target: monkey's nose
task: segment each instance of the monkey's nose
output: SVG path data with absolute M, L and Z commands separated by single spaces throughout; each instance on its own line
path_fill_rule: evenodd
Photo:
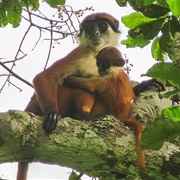
M 99 37 L 100 35 L 100 30 L 99 32 L 98 28 L 95 28 L 93 32 L 92 31 L 92 36 L 95 37 Z
M 100 36 L 100 32 L 98 31 L 94 33 L 93 36 L 95 37 L 99 37 Z

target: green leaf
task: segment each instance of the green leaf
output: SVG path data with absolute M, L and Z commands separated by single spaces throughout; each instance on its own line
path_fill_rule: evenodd
M 19 26 L 21 21 L 21 17 L 22 9 L 20 3 L 20 1 L 18 0 L 7 0 L 0 3 L 0 26 L 3 27 L 9 23 L 13 25 L 14 28 Z
M 116 3 L 121 7 L 123 7 L 127 6 L 127 0 L 116 0 Z
M 177 107 L 170 108 L 166 108 L 163 110 L 162 115 L 165 117 L 173 117 L 171 118 L 176 117 L 176 120 L 180 122 L 180 106 L 175 106 Z
M 171 63 L 158 63 L 153 66 L 147 71 L 146 75 L 153 78 L 162 79 L 160 80 L 164 81 L 168 80 L 171 81 L 175 84 L 180 84 L 180 69 L 178 69 L 174 67 L 173 67 Z
M 166 0 L 166 1 L 168 4 L 170 9 L 174 15 L 175 16 L 178 18 L 180 15 L 180 0 Z
M 31 10 L 37 10 L 39 7 L 39 0 L 26 0 L 28 1 L 20 0 L 5 0 L 0 3 L 0 27 L 4 27 L 5 26 L 9 23 L 13 25 L 14 28 L 19 26 L 21 21 L 22 8 L 23 6 L 27 6 L 27 4 L 30 8 L 31 6 Z
M 58 5 L 65 5 L 66 0 L 46 0 L 44 1 L 52 7 L 55 8 L 57 8 Z
M 156 37 L 153 42 L 151 48 L 152 57 L 157 60 L 163 61 L 167 59 L 167 54 L 161 49 L 159 41 L 160 41 L 160 38 L 158 37 Z
M 20 6 L 23 6 L 21 7 L 28 5 L 30 7 L 32 7 L 32 10 L 35 10 L 33 11 L 38 10 L 39 6 L 39 0 L 28 0 L 27 2 L 23 0 L 20 1 Z M 26 5 L 26 3 L 27 3 L 27 4 Z
M 136 12 L 132 13 L 130 15 L 124 16 L 122 17 L 122 21 L 125 25 L 127 27 L 131 29 L 135 28 L 136 27 L 141 24 L 149 22 L 156 20 L 156 18 L 149 18 L 145 16 L 140 12 Z
M 68 179 L 69 180 L 81 180 L 80 176 L 74 171 L 73 170 Z
M 0 10 L 0 27 L 5 27 L 8 23 L 6 16 L 6 12 L 4 10 Z
M 12 10 L 14 7 L 15 6 L 17 5 L 17 0 L 11 1 L 13 0 L 5 0 L 7 1 L 2 1 L 2 3 L 0 3 L 0 8 L 4 10 Z
M 151 149 L 156 150 L 160 149 L 165 141 L 167 141 L 172 140 L 178 136 L 180 136 L 180 117 L 172 118 L 167 118 L 163 117 L 165 118 L 161 118 L 151 124 L 144 130 L 142 135 L 140 144 L 143 149 Z
M 160 6 L 153 4 L 146 6 L 140 9 L 141 12 L 146 16 L 152 18 L 157 18 L 165 15 L 170 12 L 170 9 L 165 7 Z
M 137 2 L 143 4 L 145 6 L 146 6 L 150 4 L 151 4 L 157 0 L 137 0 Z
M 159 19 L 149 22 L 140 24 L 140 25 L 133 29 L 129 30 L 128 34 L 133 38 L 140 35 L 141 34 L 145 35 L 144 36 L 144 39 L 146 39 L 150 40 L 154 38 L 160 31 L 164 22 L 164 19 Z M 152 30 L 149 30 L 150 29 Z
M 165 0 L 157 0 L 158 5 L 161 5 L 159 6 L 169 8 L 169 6 Z
M 11 24 L 12 24 L 14 28 L 19 26 L 21 21 L 21 17 L 22 9 L 13 9 L 15 10 L 11 10 L 7 12 L 7 21 Z
M 128 39 L 124 40 L 121 41 L 121 44 L 126 45 L 127 48 L 139 47 L 142 48 L 149 44 L 150 42 L 150 40 L 143 39 L 145 38 L 143 37 L 145 36 L 141 35 L 134 38 L 130 38 L 132 37 L 128 36 L 127 35 Z
M 168 98 L 173 97 L 171 96 L 178 94 L 176 93 L 180 93 L 180 89 L 175 89 L 177 90 L 173 90 L 162 94 L 162 93 L 159 94 L 159 98 L 162 98 L 160 99 L 164 98 Z

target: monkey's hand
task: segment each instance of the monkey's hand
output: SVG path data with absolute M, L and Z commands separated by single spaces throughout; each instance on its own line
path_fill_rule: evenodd
M 70 76 L 66 78 L 65 77 L 63 84 L 63 85 L 73 88 L 80 88 L 81 85 L 80 84 L 79 82 L 78 84 L 79 78 L 80 77 Z M 81 77 L 80 79 L 82 79 Z
M 60 117 L 61 116 L 57 113 L 53 112 L 50 112 L 46 113 L 44 117 L 43 126 L 42 126 L 45 131 L 47 134 L 52 133 L 53 129 L 54 131 L 56 127 L 59 119 Z
M 165 89 L 165 86 L 160 82 L 155 79 L 149 79 L 151 80 L 144 81 L 140 83 L 134 87 L 133 88 L 135 96 L 137 96 L 141 93 L 147 90 L 148 90 L 149 87 L 153 86 L 157 88 L 159 92 L 162 91 L 166 90 Z

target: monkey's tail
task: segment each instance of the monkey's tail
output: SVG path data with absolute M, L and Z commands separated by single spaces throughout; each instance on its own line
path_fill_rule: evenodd
M 26 180 L 27 178 L 27 174 L 29 163 L 25 162 L 18 162 L 18 168 L 16 180 Z
M 129 126 L 130 129 L 135 131 L 136 141 L 136 149 L 138 157 L 137 160 L 138 166 L 141 173 L 145 173 L 146 171 L 145 157 L 145 153 L 144 152 L 141 148 L 140 144 L 140 140 L 142 133 L 143 130 L 140 122 L 134 119 L 129 119 L 122 121 L 125 125 Z

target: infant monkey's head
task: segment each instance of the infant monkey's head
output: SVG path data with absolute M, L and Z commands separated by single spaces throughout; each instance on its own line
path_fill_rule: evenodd
M 109 46 L 104 48 L 100 51 L 99 52 L 96 57 L 96 62 L 98 67 L 98 71 L 100 75 L 105 75 L 115 71 L 120 67 L 123 67 L 125 63 L 125 61 L 122 56 L 121 52 L 115 47 L 111 46 Z

